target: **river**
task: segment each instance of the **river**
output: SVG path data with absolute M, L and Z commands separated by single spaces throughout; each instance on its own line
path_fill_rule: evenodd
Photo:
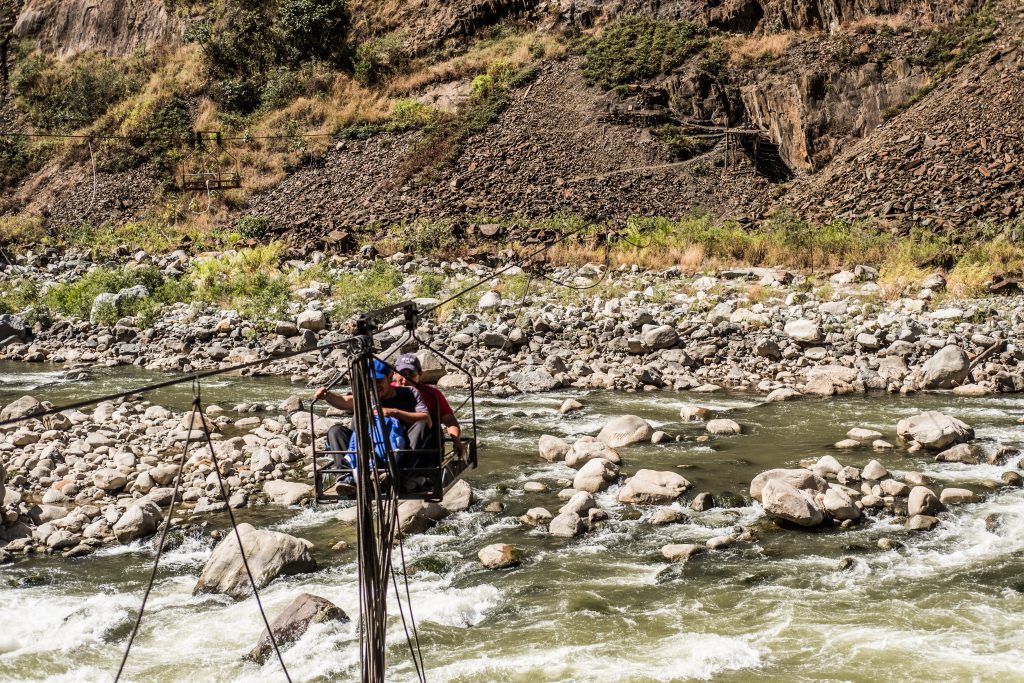
M 1023 399 L 1010 397 L 963 399 L 946 394 L 876 395 L 765 404 L 756 396 L 721 394 L 562 392 L 504 399 L 480 399 L 481 466 L 467 477 L 482 501 L 501 500 L 507 508 L 500 516 L 482 511 L 480 504 L 405 542 L 411 599 L 430 681 L 470 682 L 827 681 L 1024 681 L 1024 491 L 985 485 L 1016 466 L 942 464 L 897 450 L 878 457 L 891 471 L 920 470 L 935 482 L 987 491 L 985 502 L 958 507 L 937 530 L 913 536 L 895 524 L 866 525 L 847 531 L 795 532 L 757 524 L 757 542 L 700 556 L 683 565 L 670 565 L 659 554 L 665 543 L 701 542 L 738 524 L 755 524 L 760 508 L 737 499 L 757 472 L 832 452 L 845 464 L 862 466 L 875 455 L 869 449 L 841 453 L 830 447 L 853 426 L 876 428 L 894 442 L 896 421 L 925 409 L 942 409 L 974 426 L 981 443 L 1024 446 Z M 0 568 L 0 681 L 110 681 L 116 668 L 153 561 L 151 544 L 140 542 L 78 559 L 33 558 Z M 518 525 L 517 517 L 531 507 L 558 508 L 556 479 L 573 475 L 563 464 L 542 463 L 536 455 L 539 436 L 595 434 L 609 416 L 636 413 L 667 432 L 691 436 L 686 442 L 621 449 L 626 474 L 643 467 L 681 470 L 698 491 L 709 490 L 732 506 L 693 514 L 689 522 L 662 527 L 622 517 L 613 488 L 598 498 L 613 517 L 607 528 L 569 541 Z M 166 554 L 127 672 L 131 681 L 283 681 L 275 659 L 260 667 L 242 659 L 263 630 L 255 603 L 190 593 L 214 542 L 197 536 Z M 354 532 L 334 520 L 338 507 L 284 509 L 270 506 L 243 510 L 240 518 L 314 541 L 321 569 L 315 574 L 278 578 L 261 593 L 272 618 L 302 590 L 328 598 L 352 616 L 358 615 L 354 550 L 329 550 L 340 539 L 354 544 Z M 346 681 L 358 679 L 358 636 L 353 623 L 316 626 L 284 656 L 294 681 Z M 149 381 L 155 375 L 132 369 L 96 370 L 88 380 L 66 381 L 51 367 L 1 364 L 0 401 L 28 393 L 57 402 Z M 203 384 L 204 399 L 229 407 L 242 400 L 276 402 L 297 390 L 282 378 L 224 379 Z M 703 427 L 679 422 L 679 408 L 686 403 L 704 405 L 743 424 L 744 434 L 703 444 L 693 441 Z M 498 572 L 483 570 L 475 556 L 480 548 L 495 541 L 516 544 L 526 551 L 522 567 Z M 408 681 L 416 678 L 397 617 L 390 631 L 389 680 Z M 192 392 L 186 385 L 150 397 L 168 407 L 187 408 Z M 583 401 L 586 410 L 563 418 L 554 412 L 568 395 Z M 879 551 L 876 541 L 886 535 L 906 543 L 897 550 Z M 523 482 L 547 482 L 549 493 L 523 494 Z M 211 526 L 224 528 L 226 519 L 211 515 Z

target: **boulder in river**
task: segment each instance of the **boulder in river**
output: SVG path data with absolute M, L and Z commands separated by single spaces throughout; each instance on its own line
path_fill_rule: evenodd
M 350 620 L 343 610 L 324 598 L 307 593 L 302 593 L 280 614 L 271 623 L 271 628 L 278 646 L 297 641 L 304 635 L 311 625 L 328 622 L 346 622 Z M 256 646 L 247 656 L 262 666 L 273 652 L 273 645 L 268 631 L 264 629 Z
M 420 533 L 427 530 L 439 521 L 447 516 L 450 512 L 444 507 L 436 503 L 419 500 L 407 500 L 400 503 L 398 510 L 399 522 L 399 529 L 402 534 Z
M 680 418 L 684 421 L 704 421 L 711 412 L 706 408 L 691 405 L 687 405 L 680 408 Z
M 662 547 L 661 552 L 664 558 L 672 562 L 677 562 L 684 563 L 696 555 L 706 551 L 706 546 L 694 544 L 669 544 Z
M 568 538 L 572 538 L 581 534 L 586 530 L 586 526 L 579 514 L 572 512 L 566 512 L 558 515 L 549 522 L 549 533 L 554 536 Z
M 606 424 L 596 438 L 610 448 L 617 448 L 638 443 L 649 442 L 654 432 L 653 427 L 644 419 L 634 415 L 626 415 L 615 418 Z
M 961 443 L 940 452 L 935 456 L 934 460 L 938 462 L 957 462 L 967 464 L 978 464 L 980 461 L 980 450 L 973 445 L 968 443 Z
M 825 521 L 824 513 L 818 508 L 810 494 L 806 492 L 796 488 L 783 479 L 771 479 L 765 484 L 761 492 L 763 506 L 766 514 L 773 519 L 786 521 L 805 528 L 816 527 Z
M 565 456 L 565 463 L 570 467 L 577 469 L 581 468 L 586 462 L 596 459 L 603 459 L 616 465 L 621 462 L 620 456 L 613 448 L 590 436 L 582 436 L 571 446 Z
M 266 481 L 263 489 L 265 494 L 275 503 L 286 506 L 294 505 L 303 499 L 309 497 L 313 491 L 313 485 L 297 482 L 291 482 L 279 479 Z
M 617 497 L 618 502 L 638 504 L 665 504 L 670 503 L 688 490 L 691 486 L 690 482 L 675 472 L 641 469 L 634 476 L 627 480 L 624 486 L 620 490 Z
M 312 543 L 280 532 L 257 529 L 246 523 L 238 524 L 238 531 L 257 588 L 262 588 L 279 575 L 289 575 L 316 571 L 317 565 L 312 553 Z M 245 571 L 238 543 L 234 533 L 227 533 L 214 549 L 204 567 L 192 594 L 209 593 L 222 593 L 236 599 L 242 599 L 251 594 L 252 589 Z
M 538 447 L 540 457 L 544 460 L 550 462 L 554 462 L 563 460 L 570 449 L 570 445 L 564 439 L 554 436 L 545 434 L 540 437 Z
M 618 477 L 619 470 L 616 464 L 602 458 L 596 458 L 586 462 L 576 475 L 573 481 L 573 488 L 578 491 L 583 491 L 595 493 L 604 489 Z
M 46 411 L 38 400 L 31 396 L 24 396 L 4 407 L 0 414 L 0 420 L 4 420 L 28 418 Z
M 441 506 L 451 513 L 463 512 L 468 509 L 474 501 L 474 496 L 471 485 L 466 480 L 459 480 L 445 493 L 441 502 Z
M 926 361 L 922 369 L 923 374 L 922 384 L 925 389 L 951 389 L 964 383 L 970 371 L 970 361 L 965 351 L 956 345 L 947 345 Z
M 794 469 L 783 469 L 779 468 L 766 471 L 759 474 L 752 480 L 750 487 L 750 494 L 753 499 L 761 501 L 764 487 L 769 481 L 781 480 L 798 489 L 810 489 L 820 492 L 825 492 L 828 488 L 828 484 L 824 479 L 807 469 L 800 468 Z
M 918 415 L 900 420 L 897 426 L 897 435 L 904 440 L 913 440 L 925 448 L 933 450 L 942 450 L 959 443 L 964 443 L 974 439 L 974 429 L 957 419 L 937 411 L 927 411 Z
M 162 514 L 159 507 L 151 500 L 141 499 L 129 507 L 112 528 L 113 533 L 118 542 L 122 544 L 127 544 L 135 540 L 155 533 L 162 519 Z
M 915 486 L 910 492 L 908 502 L 908 515 L 912 517 L 916 515 L 934 515 L 942 509 L 942 505 L 938 497 L 929 488 L 922 486 Z
M 707 432 L 713 435 L 733 435 L 740 434 L 742 430 L 741 426 L 733 420 L 729 419 L 717 419 L 709 421 L 706 425 Z
M 823 501 L 825 511 L 834 519 L 838 521 L 851 520 L 855 520 L 859 519 L 861 515 L 860 510 L 849 495 L 843 491 L 835 488 L 831 488 L 825 494 Z
M 497 543 L 486 546 L 478 552 L 478 558 L 484 568 L 491 569 L 502 569 L 512 567 L 518 565 L 521 560 L 521 553 L 517 548 L 511 545 L 503 543 Z
M 980 498 L 973 492 L 968 489 L 958 488 L 944 488 L 940 494 L 940 503 L 943 505 L 950 505 L 963 504 L 977 502 Z

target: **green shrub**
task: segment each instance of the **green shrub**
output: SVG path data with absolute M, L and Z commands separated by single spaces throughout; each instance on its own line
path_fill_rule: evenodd
M 79 129 L 93 122 L 113 105 L 139 91 L 144 84 L 151 66 L 147 57 L 137 57 L 124 60 L 113 60 L 95 52 L 87 52 L 63 62 L 39 53 L 29 56 L 17 63 L 11 75 L 10 86 L 19 107 L 35 127 L 45 131 L 62 132 Z
M 125 302 L 122 307 L 100 312 L 100 323 L 114 323 L 118 317 L 133 315 L 145 306 L 145 299 L 151 299 L 158 304 L 188 300 L 190 293 L 179 284 L 167 281 L 159 269 L 151 265 L 135 268 L 124 267 L 115 269 L 101 268 L 94 269 L 76 281 L 54 285 L 43 294 L 42 302 L 52 310 L 86 319 L 90 317 L 95 298 L 102 293 L 116 293 L 124 289 L 140 285 L 144 286 L 149 293 L 148 297 Z
M 444 290 L 446 281 L 443 275 L 430 272 L 420 276 L 415 286 L 414 293 L 417 298 L 437 298 Z
M 192 276 L 195 287 L 195 299 L 230 307 L 255 320 L 271 320 L 285 313 L 290 289 L 288 279 L 279 268 L 283 247 L 278 241 L 273 243 L 205 259 L 196 263 Z
M 150 163 L 155 163 L 171 174 L 175 171 L 175 166 L 184 155 L 180 141 L 188 137 L 191 132 L 193 123 L 193 107 L 183 95 L 173 94 L 160 97 L 149 106 L 141 102 L 136 110 L 129 112 L 121 128 L 109 132 L 126 136 L 127 139 L 108 139 L 101 142 L 96 156 L 98 165 L 102 170 L 115 172 L 129 170 Z
M 36 216 L 26 215 L 9 215 L 0 217 L 0 247 L 12 247 L 19 248 L 37 246 L 46 237 L 42 219 Z
M 389 261 L 378 260 L 369 268 L 357 274 L 340 278 L 335 284 L 333 290 L 335 297 L 333 315 L 345 318 L 357 313 L 375 309 L 398 302 L 401 298 L 399 288 L 403 281 L 403 276 L 397 267 Z
M 386 127 L 390 132 L 401 132 L 420 129 L 429 125 L 433 119 L 435 112 L 434 108 L 411 99 L 403 98 L 395 102 Z
M 357 80 L 364 85 L 375 85 L 397 71 L 406 62 L 407 56 L 405 50 L 405 34 L 399 31 L 395 31 L 380 37 L 369 40 L 359 45 L 356 51 L 354 73 Z
M 18 279 L 0 281 L 0 313 L 17 314 L 28 308 L 38 306 L 40 293 L 38 284 L 33 280 L 26 278 L 16 278 Z
M 269 222 L 265 216 L 246 215 L 239 218 L 236 223 L 236 229 L 242 238 L 251 239 L 261 239 L 265 237 L 269 230 Z
M 283 0 L 279 9 L 280 23 L 284 42 L 292 52 L 292 59 L 299 62 L 313 59 L 327 61 L 339 65 L 346 63 L 349 59 L 347 37 L 349 16 L 343 0 Z
M 608 88 L 618 84 L 630 84 L 668 73 L 683 64 L 690 56 L 707 46 L 709 33 L 707 28 L 688 21 L 658 20 L 636 17 L 619 20 L 606 26 L 598 37 L 590 41 L 586 48 L 583 73 L 588 82 Z

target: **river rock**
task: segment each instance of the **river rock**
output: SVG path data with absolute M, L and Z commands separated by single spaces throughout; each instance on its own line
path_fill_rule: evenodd
M 131 505 L 112 527 L 113 534 L 119 543 L 127 544 L 137 539 L 154 534 L 163 518 L 159 507 L 150 500 L 140 499 L 136 504 Z
M 499 543 L 489 545 L 480 550 L 478 554 L 478 559 L 483 567 L 494 570 L 507 568 L 515 566 L 519 564 L 521 560 L 521 553 L 517 548 L 511 545 L 503 543 Z
M 939 499 L 942 505 L 948 505 L 963 504 L 976 502 L 980 499 L 975 493 L 967 489 L 959 488 L 946 488 L 941 491 Z
M 669 544 L 661 547 L 661 552 L 664 558 L 672 562 L 684 563 L 696 555 L 700 554 L 706 550 L 706 546 L 694 544 Z
M 670 348 L 676 344 L 679 338 L 675 329 L 669 325 L 662 325 L 648 330 L 641 335 L 641 341 L 647 348 L 655 350 Z
M 617 500 L 624 503 L 641 504 L 665 504 L 670 503 L 688 490 L 691 486 L 690 482 L 680 475 L 674 472 L 641 469 L 632 477 L 628 479 L 617 495 Z
M 602 458 L 597 458 L 588 461 L 580 468 L 573 480 L 573 488 L 578 491 L 595 493 L 604 489 L 618 477 L 619 470 L 616 464 Z
M 762 504 L 766 514 L 773 519 L 784 520 L 803 527 L 809 528 L 817 526 L 823 523 L 825 519 L 823 512 L 817 507 L 813 498 L 806 492 L 796 488 L 782 478 L 770 479 L 765 483 L 761 492 Z
M 577 491 L 559 510 L 560 514 L 571 512 L 578 514 L 582 517 L 586 515 L 590 509 L 597 507 L 597 503 L 592 493 L 585 491 Z
M 279 648 L 285 644 L 296 642 L 304 635 L 311 625 L 329 622 L 345 623 L 350 619 L 343 610 L 324 598 L 307 593 L 302 593 L 271 622 L 271 628 Z M 264 629 L 256 646 L 248 655 L 249 659 L 263 665 L 273 652 L 273 644 L 268 631 Z
M 742 430 L 741 426 L 736 422 L 730 419 L 717 419 L 709 421 L 706 425 L 707 432 L 713 435 L 733 435 L 740 434 Z
M 514 372 L 508 375 L 508 381 L 521 392 L 526 393 L 533 393 L 551 391 L 560 387 L 561 383 L 549 372 L 543 368 L 538 368 L 533 370 L 520 372 Z
M 979 456 L 980 452 L 978 448 L 969 443 L 960 443 L 939 453 L 935 456 L 934 460 L 938 462 L 956 462 L 968 464 L 978 464 L 980 461 Z
M 238 528 L 247 561 L 258 589 L 262 588 L 279 575 L 289 575 L 316 571 L 317 565 L 312 553 L 312 543 L 280 532 L 257 529 L 246 523 L 241 523 Z M 204 593 L 222 593 L 236 599 L 242 599 L 251 594 L 252 590 L 244 568 L 237 539 L 233 533 L 227 533 L 218 544 L 207 561 L 193 591 L 194 595 Z
M 680 418 L 684 421 L 701 421 L 706 419 L 710 413 L 709 409 L 697 406 L 688 405 L 680 407 Z
M 784 333 L 791 339 L 800 343 L 815 343 L 820 342 L 822 337 L 820 328 L 817 323 L 811 320 L 802 319 L 798 319 L 787 322 L 784 327 Z
M 940 521 L 935 517 L 930 515 L 918 514 L 919 515 L 914 515 L 909 518 L 906 525 L 907 529 L 913 531 L 928 531 L 934 528 Z
M 791 387 L 780 387 L 770 392 L 765 398 L 766 402 L 781 402 L 795 399 L 802 396 L 801 392 Z
M 724 550 L 732 546 L 736 542 L 736 538 L 730 535 L 719 535 L 710 538 L 706 542 L 706 547 L 710 550 Z
M 910 492 L 908 500 L 908 516 L 921 515 L 933 515 L 937 513 L 942 509 L 942 505 L 939 499 L 929 488 L 922 486 L 915 486 Z
M 947 345 L 926 361 L 923 367 L 922 385 L 926 389 L 949 389 L 964 383 L 969 373 L 970 367 L 970 361 L 965 351 L 956 345 Z
M 695 496 L 691 504 L 691 509 L 698 512 L 703 512 L 715 508 L 717 503 L 713 496 L 710 492 L 701 492 Z
M 430 528 L 449 514 L 447 509 L 436 503 L 419 500 L 406 500 L 401 502 L 398 509 L 399 529 L 403 534 L 409 534 L 420 533 Z
M 828 474 L 837 475 L 842 471 L 843 466 L 834 456 L 828 455 L 820 457 L 814 466 L 813 471 L 818 475 L 823 477 Z
M 98 488 L 109 493 L 118 491 L 124 488 L 127 483 L 127 477 L 117 470 L 107 468 L 103 468 L 94 472 L 92 479 L 94 485 Z
M 635 415 L 626 415 L 615 418 L 606 424 L 596 438 L 612 449 L 649 441 L 655 429 L 645 420 Z
M 881 433 L 877 431 L 864 428 L 856 427 L 849 430 L 846 435 L 849 439 L 853 439 L 862 442 L 873 441 L 882 437 Z
M 903 497 L 908 496 L 911 489 L 907 484 L 890 478 L 883 480 L 877 485 L 883 496 L 896 497 Z
M 572 398 L 565 399 L 557 411 L 559 415 L 564 415 L 581 410 L 584 408 L 583 404 L 577 400 Z
M 451 513 L 462 512 L 469 509 L 474 501 L 474 495 L 471 485 L 466 480 L 459 480 L 445 493 L 440 505 Z
M 45 411 L 45 409 L 38 400 L 31 396 L 26 395 L 7 405 L 0 412 L 0 421 L 27 418 L 37 415 Z
M 877 481 L 884 479 L 889 476 L 889 471 L 878 461 L 873 459 L 861 470 L 860 475 L 863 479 Z
M 264 493 L 275 503 L 286 506 L 296 505 L 299 501 L 310 496 L 314 490 L 312 485 L 299 482 L 291 482 L 283 480 L 272 480 L 265 481 L 263 489 Z
M 570 449 L 570 445 L 565 440 L 555 436 L 545 434 L 540 437 L 538 446 L 539 452 L 539 456 L 544 460 L 550 462 L 554 462 L 563 460 Z
M 901 420 L 897 425 L 897 435 L 904 440 L 913 440 L 925 448 L 936 450 L 941 450 L 953 445 L 969 441 L 974 438 L 974 429 L 957 419 L 936 411 L 929 411 Z
M 540 523 L 550 521 L 553 517 L 552 513 L 545 508 L 541 507 L 536 507 L 528 510 L 520 519 L 524 522 L 532 526 L 536 526 Z
M 851 497 L 842 491 L 830 488 L 825 494 L 823 504 L 826 512 L 834 519 L 838 521 L 851 520 L 858 520 L 861 514 L 859 509 L 856 505 Z
M 571 512 L 562 513 L 552 519 L 549 524 L 549 532 L 552 536 L 568 538 L 572 538 L 577 536 L 586 530 L 586 526 L 582 519 L 578 514 Z
M 750 494 L 755 500 L 762 501 L 762 494 L 764 486 L 770 481 L 781 480 L 798 489 L 811 489 L 821 492 L 828 490 L 828 484 L 824 479 L 807 469 L 784 469 L 780 468 L 766 471 L 759 474 L 751 481 Z
M 650 517 L 649 521 L 652 525 L 659 526 L 682 522 L 688 519 L 686 513 L 680 509 L 673 507 L 661 507 Z
M 300 330 L 309 330 L 313 332 L 322 332 L 326 327 L 326 320 L 324 312 L 319 310 L 307 310 L 300 313 L 296 319 L 296 327 Z
M 619 455 L 613 448 L 590 436 L 582 436 L 571 446 L 565 456 L 565 464 L 575 469 L 581 468 L 589 461 L 596 459 L 602 459 L 617 465 L 621 463 Z

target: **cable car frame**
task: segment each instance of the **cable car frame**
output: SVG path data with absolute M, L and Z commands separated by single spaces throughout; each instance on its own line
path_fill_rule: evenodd
M 413 341 L 468 377 L 469 383 L 470 423 L 467 430 L 460 422 L 460 440 L 465 447 L 461 455 L 438 421 L 432 425 L 434 448 L 393 449 L 386 445 L 387 467 L 375 465 L 376 457 L 373 443 L 364 448 L 359 438 L 359 430 L 353 429 L 359 444 L 358 450 L 335 450 L 318 448 L 318 438 L 316 430 L 316 405 L 322 399 L 314 399 L 309 406 L 310 427 L 312 436 L 312 467 L 316 503 L 330 503 L 356 500 L 359 486 L 369 487 L 370 497 L 439 502 L 455 483 L 469 470 L 478 467 L 475 390 L 472 373 L 418 336 L 415 331 L 419 310 L 415 303 L 408 302 L 368 312 L 356 319 L 354 345 L 349 369 L 328 385 L 328 390 L 350 375 L 353 379 L 353 394 L 357 383 L 355 375 L 360 372 L 360 367 L 379 359 L 394 371 L 386 358 L 379 358 L 373 351 L 373 337 L 378 321 L 389 319 L 397 313 L 404 314 L 406 334 L 391 347 L 396 350 L 406 341 Z M 357 491 L 348 493 L 331 492 L 334 482 L 349 477 L 355 484 Z M 347 456 L 366 467 L 349 467 L 339 464 Z M 412 467 L 400 467 L 401 460 L 411 460 L 417 464 Z M 372 442 L 372 438 L 364 430 L 363 438 Z M 353 416 L 353 427 L 358 416 Z
M 222 132 L 218 131 L 194 131 L 190 139 L 193 152 L 184 158 L 179 165 L 179 186 L 182 191 L 191 192 L 208 192 L 242 188 L 239 160 L 224 149 Z M 231 161 L 233 170 L 225 170 L 219 155 L 226 155 Z M 208 143 L 216 145 L 218 153 L 211 152 Z

